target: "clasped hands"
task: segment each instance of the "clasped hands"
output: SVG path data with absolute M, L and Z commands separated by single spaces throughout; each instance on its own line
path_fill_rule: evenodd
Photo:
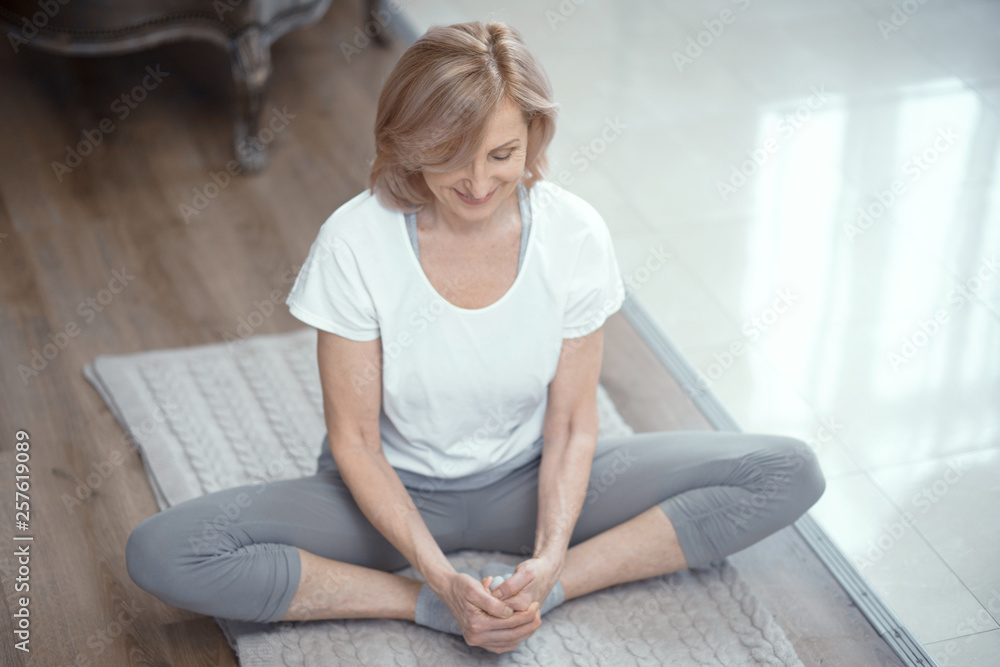
M 540 556 L 520 562 L 512 575 L 493 591 L 489 588 L 493 577 L 485 577 L 479 582 L 467 574 L 455 572 L 447 578 L 444 590 L 435 591 L 451 610 L 461 628 L 466 642 L 472 646 L 478 646 L 495 653 L 503 653 L 511 650 L 534 633 L 541 625 L 540 606 L 558 580 L 563 564 L 552 557 Z

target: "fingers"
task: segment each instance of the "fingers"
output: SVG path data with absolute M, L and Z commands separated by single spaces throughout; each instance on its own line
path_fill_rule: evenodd
M 492 591 L 492 595 L 498 599 L 502 599 L 511 598 L 515 596 L 526 586 L 535 580 L 535 573 L 528 568 L 524 567 L 519 567 L 512 575 Z
M 511 598 L 503 599 L 502 602 L 516 611 L 525 611 L 532 601 L 531 596 L 524 591 Z M 486 592 L 493 596 L 493 593 L 490 589 L 494 579 L 493 575 L 482 578 L 482 583 Z
M 530 590 L 526 589 L 516 595 L 502 600 L 502 602 L 516 611 L 525 611 L 534 600 Z
M 489 616 L 500 619 L 507 619 L 517 611 L 506 602 L 495 598 L 489 593 L 488 582 L 493 577 L 486 577 L 481 582 L 484 587 L 478 590 L 476 595 L 470 597 L 470 601 Z
M 491 632 L 500 632 L 512 630 L 524 625 L 532 623 L 540 618 L 540 603 L 534 602 L 524 611 L 514 612 L 510 617 L 504 618 L 499 618 L 483 614 L 474 623 L 474 630 L 478 632 L 490 633 Z
M 522 611 L 526 610 L 531 601 L 529 596 L 516 596 L 512 598 L 502 600 L 503 603 L 515 611 Z M 493 597 L 493 592 L 490 590 L 494 579 L 493 575 L 482 578 L 482 584 L 486 593 Z
M 519 643 L 531 636 L 541 625 L 541 617 L 539 605 L 536 601 L 527 611 L 517 613 L 510 619 L 501 620 L 497 619 L 488 619 L 492 626 L 485 629 L 480 628 L 478 623 L 470 644 L 482 647 L 495 653 L 501 653 L 515 649 Z M 515 621 L 520 621 L 517 625 L 506 627 Z

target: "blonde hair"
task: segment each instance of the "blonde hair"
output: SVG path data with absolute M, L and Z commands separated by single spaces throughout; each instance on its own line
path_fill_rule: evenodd
M 552 99 L 551 84 L 515 29 L 500 23 L 471 22 L 446 26 L 434 26 L 404 52 L 385 82 L 379 98 L 375 127 L 376 154 L 368 180 L 369 187 L 385 206 L 399 210 L 418 210 L 434 199 L 423 178 L 423 172 L 448 172 L 470 164 L 485 138 L 489 121 L 508 99 L 520 108 L 528 128 L 528 142 L 523 183 L 528 189 L 545 174 L 547 164 L 546 150 L 554 134 L 558 106 Z

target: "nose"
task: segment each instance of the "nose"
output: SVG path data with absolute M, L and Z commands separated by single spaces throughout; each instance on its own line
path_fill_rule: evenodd
M 487 172 L 486 165 L 477 160 L 470 165 L 466 179 L 466 187 L 464 194 L 468 195 L 476 199 L 481 199 L 488 195 L 491 189 L 491 180 Z

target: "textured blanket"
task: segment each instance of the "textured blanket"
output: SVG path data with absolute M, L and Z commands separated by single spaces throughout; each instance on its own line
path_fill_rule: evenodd
M 542 627 L 514 651 L 499 656 L 465 644 L 464 639 L 397 620 L 337 620 L 259 624 L 216 618 L 243 666 L 309 665 L 547 665 L 615 665 L 802 665 L 783 632 L 731 565 L 723 564 L 620 585 L 567 602 L 546 615 Z M 313 328 L 191 348 L 99 357 L 83 370 L 125 430 L 134 438 L 160 509 L 206 493 L 247 483 L 297 477 L 314 473 L 325 429 Z M 603 388 L 598 389 L 601 435 L 631 433 Z M 517 564 L 518 555 L 467 550 L 448 555 L 455 567 L 479 567 L 492 559 Z M 397 573 L 421 580 L 413 567 Z

